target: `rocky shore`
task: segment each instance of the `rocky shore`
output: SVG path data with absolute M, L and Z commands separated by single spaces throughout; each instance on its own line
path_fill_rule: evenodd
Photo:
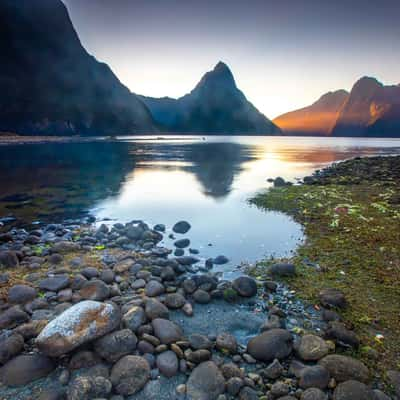
M 380 388 L 379 381 L 370 385 L 371 372 L 363 363 L 352 357 L 340 354 L 341 345 L 358 346 L 357 336 L 340 323 L 333 308 L 345 306 L 347 300 L 340 291 L 328 288 L 320 293 L 320 308 L 308 307 L 294 297 L 294 293 L 279 283 L 280 277 L 293 272 L 296 267 L 290 264 L 277 264 L 272 267 L 271 279 L 258 279 L 243 275 L 232 281 L 221 280 L 212 270 L 213 264 L 227 262 L 225 255 L 203 261 L 194 248 L 189 250 L 190 223 L 181 220 L 169 231 L 161 223 L 151 228 L 141 220 L 125 224 L 94 225 L 89 221 L 85 224 L 46 225 L 30 231 L 14 228 L 0 235 L 1 294 L 0 333 L 0 399 L 113 399 L 207 399 L 324 400 L 391 399 Z M 176 238 L 174 250 L 159 245 L 165 234 Z
M 25 136 L 16 134 L 6 133 L 0 133 L 0 146 L 13 145 L 35 144 L 56 143 L 83 143 L 87 142 L 100 141 L 105 140 L 102 138 L 95 137 L 73 136 Z

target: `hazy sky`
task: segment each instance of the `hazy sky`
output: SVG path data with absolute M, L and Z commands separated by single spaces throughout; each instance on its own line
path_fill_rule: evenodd
M 213 68 L 219 60 L 226 62 L 232 70 L 238 86 L 252 103 L 268 117 L 272 118 L 284 112 L 310 104 L 326 91 L 342 88 L 349 90 L 354 82 L 363 75 L 375 76 L 385 84 L 400 83 L 400 0 L 278 0 L 64 0 L 69 10 L 71 18 L 83 44 L 89 52 L 109 65 L 123 83 L 136 93 L 159 97 L 164 96 L 179 97 L 190 91 L 205 72 Z

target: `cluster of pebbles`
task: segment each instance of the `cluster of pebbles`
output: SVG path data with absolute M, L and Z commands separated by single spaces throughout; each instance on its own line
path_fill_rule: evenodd
M 357 336 L 343 324 L 334 309 L 347 306 L 342 292 L 329 288 L 320 293 L 323 324 L 313 331 L 312 317 L 306 319 L 307 312 L 286 288 L 275 281 L 262 282 L 248 276 L 240 276 L 232 281 L 223 280 L 211 272 L 213 264 L 228 262 L 224 255 L 201 262 L 195 249 L 186 250 L 191 242 L 183 236 L 176 239 L 174 251 L 159 245 L 166 233 L 165 225 L 157 225 L 151 228 L 140 220 L 126 224 L 102 225 L 47 225 L 31 231 L 16 228 L 0 235 L 0 283 L 3 297 L 0 302 L 0 399 L 80 400 L 97 399 L 187 399 L 198 400 L 253 399 L 276 400 L 383 400 L 392 398 L 370 385 L 371 373 L 363 363 L 338 351 L 342 347 L 355 348 L 360 345 Z M 214 303 L 228 303 L 240 312 L 236 315 L 246 327 L 246 319 L 257 312 L 261 321 L 256 334 L 244 343 L 234 332 L 214 330 L 205 308 Z M 209 333 L 189 332 L 179 323 L 180 317 L 194 320 L 198 309 Z M 270 268 L 273 277 L 295 273 L 294 265 L 276 264 Z M 190 223 L 181 220 L 173 227 L 171 235 L 185 235 L 190 229 Z M 164 382 L 156 391 L 152 390 L 156 382 Z M 400 377 L 393 371 L 393 382 Z M 297 321 L 303 317 L 302 329 Z

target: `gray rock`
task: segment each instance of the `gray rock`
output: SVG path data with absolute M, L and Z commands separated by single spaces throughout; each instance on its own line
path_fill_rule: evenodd
M 223 351 L 227 351 L 228 353 L 235 354 L 237 350 L 237 343 L 236 338 L 232 335 L 228 333 L 222 333 L 217 336 L 216 341 L 216 348 L 219 350 Z
M 381 391 L 377 389 L 373 390 L 373 400 L 391 400 L 391 398 L 387 395 Z
M 106 299 L 110 296 L 110 290 L 108 286 L 104 282 L 100 280 L 90 280 L 92 281 L 85 282 L 82 287 L 79 291 L 79 295 L 80 295 L 82 299 L 89 300 L 102 301 Z
M 9 303 L 14 304 L 24 304 L 32 300 L 36 297 L 37 293 L 35 289 L 30 286 L 20 284 L 22 285 L 15 285 L 10 288 L 8 294 L 8 299 Z
M 331 339 L 332 339 L 342 346 L 357 348 L 359 346 L 360 342 L 356 334 L 352 331 L 348 330 L 344 324 L 340 322 L 330 322 L 329 327 L 326 332 L 326 336 Z
M 222 255 L 219 255 L 212 260 L 213 264 L 220 265 L 221 265 L 225 264 L 229 262 L 229 260 L 226 256 Z
M 324 389 L 327 387 L 330 379 L 330 375 L 327 369 L 320 365 L 316 365 L 312 366 L 308 366 L 302 369 L 300 373 L 300 379 L 299 384 L 301 388 L 305 389 L 315 387 L 315 388 Z
M 400 397 L 400 371 L 390 370 L 387 373 L 387 377 L 391 385 L 394 387 L 396 395 L 399 397 Z
M 210 302 L 211 300 L 209 293 L 204 290 L 200 289 L 198 289 L 193 293 L 193 297 L 196 303 L 202 304 L 206 304 Z
M 163 285 L 159 282 L 155 280 L 152 280 L 148 282 L 145 289 L 145 294 L 149 297 L 153 297 L 158 296 L 164 293 L 165 291 L 165 289 Z
M 107 398 L 110 393 L 112 389 L 112 385 L 110 381 L 104 377 L 100 376 L 77 376 L 69 385 L 67 392 L 67 400 L 90 400 L 94 399 Z
M 16 333 L 12 333 L 9 331 L 5 331 L 0 334 L 0 364 L 4 364 L 13 357 L 20 353 L 24 347 L 24 338 L 20 334 Z
M 100 356 L 112 364 L 124 356 L 132 353 L 136 348 L 137 342 L 137 338 L 135 334 L 129 329 L 124 329 L 117 331 L 113 332 L 106 335 L 96 341 L 94 346 L 95 350 Z
M 54 357 L 67 353 L 82 344 L 98 338 L 117 328 L 120 322 L 120 314 L 118 308 L 110 304 L 91 301 L 83 301 L 72 306 L 48 324 L 41 332 L 36 340 L 36 344 L 43 353 Z
M 252 297 L 256 295 L 257 293 L 257 286 L 256 282 L 253 278 L 245 276 L 242 276 L 235 279 L 232 284 L 233 289 L 241 296 L 244 297 Z
M 183 332 L 179 326 L 173 322 L 165 319 L 157 318 L 152 321 L 152 326 L 154 330 L 154 335 L 164 344 L 169 344 L 181 340 L 183 336 Z
M 269 379 L 273 380 L 279 378 L 282 374 L 284 370 L 283 366 L 281 364 L 278 359 L 275 359 L 272 363 L 267 366 L 262 372 L 262 375 Z
M 126 396 L 134 394 L 142 389 L 150 378 L 150 366 L 146 359 L 142 357 L 128 355 L 119 360 L 112 368 L 110 378 L 116 392 L 121 395 Z
M 317 388 L 310 388 L 306 390 L 301 394 L 301 400 L 328 400 L 328 396 L 321 390 Z
M 276 277 L 283 276 L 292 276 L 296 274 L 296 268 L 294 264 L 286 263 L 276 263 L 278 264 L 271 265 L 269 271 L 272 276 L 278 276 Z
M 349 380 L 357 380 L 363 382 L 367 382 L 369 377 L 369 372 L 367 367 L 361 362 L 353 358 L 347 356 L 339 355 L 327 355 L 319 361 L 318 364 L 326 368 L 334 379 L 339 382 L 343 382 Z
M 41 354 L 33 354 L 29 355 L 20 355 L 7 362 L 0 370 L 0 381 L 7 386 L 18 386 L 25 385 L 33 381 L 46 376 L 55 369 L 55 365 L 51 359 Z
M 87 267 L 81 270 L 81 274 L 88 279 L 96 278 L 99 276 L 99 272 L 97 268 L 93 267 Z
M 258 400 L 259 398 L 257 391 L 252 388 L 248 386 L 244 386 L 240 391 L 239 396 L 239 400 Z
M 111 284 L 114 282 L 115 274 L 111 269 L 105 269 L 101 272 L 100 279 L 101 280 L 107 284 Z
M 167 307 L 159 301 L 156 299 L 151 298 L 146 301 L 145 308 L 145 313 L 148 319 L 152 320 L 157 318 L 168 319 L 169 317 L 169 311 Z
M 187 221 L 179 221 L 174 225 L 172 229 L 174 233 L 184 234 L 188 232 L 190 230 L 191 226 Z
M 374 400 L 373 393 L 365 384 L 354 380 L 350 380 L 339 384 L 336 388 L 333 394 L 333 400 Z
M 212 345 L 212 343 L 206 336 L 199 334 L 194 333 L 196 334 L 191 334 L 188 339 L 191 347 L 196 350 L 203 349 L 211 349 Z
M 186 302 L 186 301 L 185 297 L 178 293 L 171 293 L 173 294 L 168 294 L 165 299 L 165 304 L 166 304 L 168 308 L 174 309 L 178 309 L 182 307 Z
M 288 385 L 286 383 L 278 381 L 271 386 L 271 394 L 275 397 L 279 397 L 284 396 L 288 394 L 290 389 Z
M 296 349 L 297 353 L 302 360 L 307 361 L 317 361 L 325 356 L 329 353 L 329 348 L 326 342 L 321 338 L 314 335 L 308 334 L 301 337 L 298 347 Z
M 321 303 L 324 307 L 333 307 L 342 308 L 346 307 L 347 303 L 343 292 L 337 289 L 333 288 L 327 288 L 322 290 L 321 290 L 319 294 L 319 298 Z
M 236 396 L 239 392 L 241 388 L 242 388 L 244 384 L 243 379 L 242 379 L 238 377 L 233 377 L 229 379 L 226 384 L 226 389 L 229 395 L 230 394 L 232 396 Z
M 122 320 L 124 327 L 128 328 L 134 332 L 137 332 L 141 325 L 143 325 L 146 321 L 146 317 L 145 312 L 143 308 L 139 306 L 132 306 L 123 316 Z
M 14 306 L 0 313 L 0 329 L 3 329 L 15 327 L 15 326 L 27 321 L 29 318 L 28 314 L 22 310 L 19 306 Z
M 292 346 L 293 338 L 289 331 L 281 329 L 271 329 L 255 337 L 248 342 L 247 351 L 251 356 L 260 361 L 273 361 L 275 358 L 280 359 L 286 358 L 292 351 Z
M 225 381 L 223 376 L 216 365 L 211 360 L 206 362 L 202 363 L 193 370 L 187 382 L 187 396 L 188 400 L 216 400 L 220 394 L 224 393 L 225 387 Z
M 171 377 L 176 375 L 178 371 L 179 365 L 178 359 L 176 355 L 173 351 L 165 351 L 157 356 L 156 364 L 160 372 L 161 373 L 167 377 Z
M 70 283 L 70 279 L 68 275 L 56 275 L 56 276 L 44 279 L 45 280 L 40 281 L 39 285 L 39 289 L 44 290 L 56 292 L 65 288 L 69 286 Z
M 3 268 L 15 268 L 19 266 L 19 261 L 17 256 L 15 252 L 13 251 L 0 251 L 0 269 Z

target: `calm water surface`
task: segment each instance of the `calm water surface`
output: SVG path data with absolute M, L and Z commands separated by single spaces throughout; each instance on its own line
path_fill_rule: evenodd
M 118 142 L 67 144 L 43 144 L 0 147 L 0 216 L 13 215 L 22 223 L 61 221 L 66 218 L 78 218 L 90 213 L 100 219 L 109 219 L 113 222 L 127 222 L 134 219 L 142 219 L 150 224 L 163 223 L 170 227 L 178 220 L 187 219 L 193 227 L 187 236 L 191 239 L 191 247 L 199 249 L 202 257 L 226 254 L 231 261 L 224 271 L 235 268 L 240 262 L 252 262 L 265 256 L 284 256 L 295 248 L 302 235 L 301 227 L 283 214 L 272 212 L 264 213 L 247 203 L 248 198 L 258 191 L 268 187 L 267 178 L 279 176 L 292 181 L 338 160 L 359 156 L 400 153 L 400 139 L 237 137 L 183 137 L 161 140 L 147 137 L 120 138 Z

